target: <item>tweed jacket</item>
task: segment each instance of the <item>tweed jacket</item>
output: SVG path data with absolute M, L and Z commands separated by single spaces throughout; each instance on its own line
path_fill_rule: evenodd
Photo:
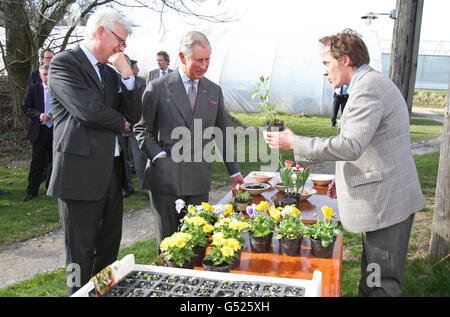
M 211 162 L 204 156 L 205 152 L 210 152 L 211 142 L 215 141 L 222 156 L 229 175 L 239 172 L 239 166 L 234 153 L 233 142 L 228 142 L 226 135 L 226 122 L 223 95 L 220 87 L 203 76 L 199 81 L 194 112 L 192 111 L 186 91 L 178 71 L 174 71 L 160 78 L 150 82 L 147 86 L 142 99 L 142 116 L 140 121 L 135 125 L 134 130 L 141 149 L 146 155 L 148 159 L 143 187 L 153 192 L 179 196 L 203 195 L 210 192 L 210 176 Z M 169 157 L 153 160 L 160 151 L 165 151 Z M 183 155 L 181 160 L 176 156 Z M 214 130 L 213 134 L 206 135 Z
M 296 161 L 336 161 L 336 189 L 340 218 L 345 230 L 356 233 L 375 231 L 403 221 L 413 213 L 425 207 L 425 202 L 421 189 L 411 150 L 408 109 L 403 97 L 393 82 L 369 66 L 365 66 L 359 73 L 353 86 L 341 119 L 341 126 L 338 135 L 328 138 L 312 138 L 295 136 L 294 152 Z

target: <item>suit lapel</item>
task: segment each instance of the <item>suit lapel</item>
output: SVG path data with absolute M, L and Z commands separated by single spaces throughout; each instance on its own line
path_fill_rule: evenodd
M 207 84 L 205 80 L 200 79 L 198 86 L 197 93 L 195 109 L 194 114 L 194 118 L 206 118 L 208 114 L 208 106 L 209 102 L 208 97 L 208 89 Z
M 102 92 L 101 81 L 94 67 L 88 59 L 87 57 L 78 44 L 73 50 L 74 54 L 75 54 L 82 65 L 86 72 L 89 76 L 96 84 L 101 94 Z
M 179 75 L 177 72 L 165 75 L 169 77 L 165 83 L 171 97 L 176 107 L 181 114 L 186 123 L 186 126 L 190 128 L 193 119 L 193 115 L 188 98 L 186 92 L 185 88 Z
M 40 109 L 37 109 L 43 113 L 45 112 L 45 107 L 44 94 L 44 90 L 42 84 L 39 84 L 37 91 L 37 96 L 39 103 L 38 102 Z

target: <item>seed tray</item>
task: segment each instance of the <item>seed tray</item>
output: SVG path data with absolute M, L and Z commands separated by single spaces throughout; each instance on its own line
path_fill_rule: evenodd
M 178 297 L 182 296 L 193 297 L 267 297 L 292 296 L 301 297 L 305 295 L 305 289 L 302 287 L 293 287 L 288 285 L 269 283 L 271 284 L 246 281 L 234 282 L 176 275 L 169 273 L 163 274 L 150 271 L 131 271 L 106 293 L 102 296 L 111 297 Z
M 301 297 L 306 296 L 321 296 L 322 283 L 322 272 L 314 271 L 312 280 L 273 277 L 257 275 L 215 272 L 187 269 L 135 264 L 133 255 L 128 255 L 121 260 L 113 263 L 111 267 L 116 284 L 102 296 L 107 297 L 205 297 L 269 297 L 274 296 L 278 297 L 289 296 Z M 72 296 L 95 296 L 94 283 L 90 281 Z

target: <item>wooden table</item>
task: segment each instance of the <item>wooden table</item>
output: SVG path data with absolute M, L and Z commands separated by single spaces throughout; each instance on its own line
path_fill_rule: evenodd
M 340 296 L 341 277 L 342 273 L 343 241 L 342 234 L 337 236 L 332 257 L 324 259 L 314 257 L 311 252 L 310 243 L 309 239 L 303 239 L 302 243 L 300 256 L 293 257 L 282 255 L 279 251 L 279 245 L 278 240 L 272 238 L 272 246 L 268 253 L 259 253 L 251 252 L 248 236 L 246 238 L 246 243 L 242 250 L 241 261 L 239 269 L 230 271 L 233 273 L 304 279 L 312 279 L 313 271 L 318 270 L 322 272 L 322 296 L 331 297 L 336 297 Z M 326 195 L 327 187 L 319 186 L 313 186 L 318 192 L 307 200 L 300 203 L 301 216 L 305 223 L 310 223 L 315 221 L 313 214 L 316 213 L 323 218 L 320 208 L 325 205 L 332 207 L 337 216 L 339 216 L 336 199 L 332 200 Z M 231 199 L 232 195 L 230 191 L 218 204 L 228 203 Z M 257 203 L 266 198 L 259 195 L 253 197 L 253 203 Z M 253 181 L 251 177 L 247 176 L 244 181 L 248 182 Z M 308 180 L 306 186 L 311 186 L 314 184 Z M 274 190 L 273 197 L 281 194 Z

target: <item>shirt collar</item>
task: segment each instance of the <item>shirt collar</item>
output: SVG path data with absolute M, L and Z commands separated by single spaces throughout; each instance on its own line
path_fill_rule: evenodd
M 90 62 L 94 67 L 94 69 L 97 69 L 97 64 L 99 61 L 97 59 L 83 43 L 79 43 L 80 47 L 85 54 L 88 59 Z
M 359 72 L 366 66 L 368 65 L 366 64 L 364 64 L 360 66 L 357 70 L 352 78 L 352 79 L 349 86 L 347 90 L 347 92 L 349 95 L 351 91 L 355 81 L 358 76 Z
M 189 83 L 190 83 L 191 79 L 185 74 L 181 67 L 178 67 L 178 70 L 181 77 L 182 81 L 184 84 Z M 194 81 L 196 86 L 198 86 L 199 79 L 195 79 Z

